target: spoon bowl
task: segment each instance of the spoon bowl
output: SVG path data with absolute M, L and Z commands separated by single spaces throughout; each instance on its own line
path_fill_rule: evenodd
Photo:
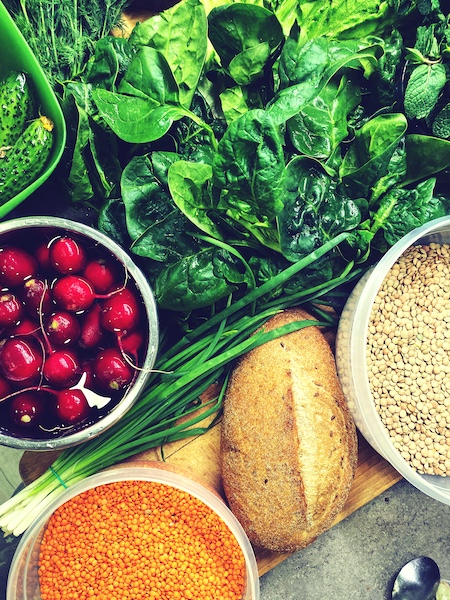
M 404 565 L 399 572 L 394 582 L 392 593 L 392 600 L 435 600 L 436 593 L 440 580 L 440 571 L 438 566 L 434 560 L 425 556 L 420 556 L 413 559 Z

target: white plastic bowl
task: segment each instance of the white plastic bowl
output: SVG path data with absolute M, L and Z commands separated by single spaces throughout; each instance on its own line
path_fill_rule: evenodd
M 256 559 L 251 545 L 239 522 L 220 497 L 202 485 L 181 474 L 160 468 L 135 466 L 126 464 L 93 475 L 70 487 L 39 516 L 25 533 L 16 550 L 10 569 L 7 585 L 6 600 L 42 600 L 39 589 L 38 566 L 38 558 L 41 541 L 48 521 L 55 510 L 68 500 L 83 492 L 96 486 L 118 481 L 131 480 L 140 480 L 156 482 L 172 486 L 187 492 L 200 500 L 215 512 L 227 525 L 237 540 L 244 556 L 246 565 L 245 587 L 242 600 L 259 600 L 260 596 L 259 580 Z
M 357 427 L 371 446 L 381 455 L 410 483 L 429 496 L 450 506 L 450 477 L 443 477 L 435 475 L 423 475 L 414 470 L 395 448 L 388 433 L 377 412 L 370 390 L 366 359 L 368 325 L 373 304 L 382 283 L 391 267 L 410 245 L 433 243 L 450 243 L 450 217 L 445 216 L 432 221 L 412 231 L 397 242 L 369 272 L 365 274 L 357 284 L 348 299 L 341 316 L 336 339 L 336 360 L 338 373 L 342 387 Z

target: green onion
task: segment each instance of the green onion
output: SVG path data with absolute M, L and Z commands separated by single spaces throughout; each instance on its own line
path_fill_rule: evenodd
M 155 368 L 141 397 L 122 419 L 101 435 L 78 446 L 64 450 L 41 476 L 0 506 L 0 526 L 6 534 L 20 535 L 44 509 L 68 487 L 88 476 L 146 450 L 174 441 L 203 434 L 213 425 L 208 418 L 219 414 L 229 374 L 234 361 L 248 351 L 272 339 L 310 325 L 330 326 L 329 317 L 323 313 L 323 319 L 294 322 L 270 331 L 265 331 L 263 325 L 270 317 L 289 307 L 316 300 L 326 293 L 349 281 L 358 274 L 351 264 L 335 279 L 314 288 L 256 304 L 278 286 L 327 253 L 343 241 L 347 234 L 340 234 L 306 257 L 262 285 L 253 289 L 237 301 L 228 303 L 227 307 L 204 322 L 162 353 L 155 362 Z M 217 395 L 207 402 L 202 402 L 200 398 L 214 383 L 218 389 Z

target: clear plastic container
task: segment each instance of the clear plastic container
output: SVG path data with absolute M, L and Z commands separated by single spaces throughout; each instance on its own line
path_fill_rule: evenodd
M 357 427 L 369 444 L 395 468 L 410 483 L 429 496 L 450 506 L 450 477 L 423 475 L 414 470 L 395 448 L 387 431 L 378 414 L 371 394 L 368 377 L 366 358 L 368 325 L 373 304 L 382 283 L 391 267 L 410 245 L 433 243 L 450 243 L 450 217 L 445 216 L 432 221 L 412 231 L 396 243 L 371 270 L 362 277 L 348 298 L 340 319 L 336 340 L 336 363 L 341 384 Z
M 40 545 L 47 522 L 55 510 L 66 501 L 83 492 L 95 486 L 123 480 L 140 480 L 156 482 L 172 486 L 187 492 L 200 500 L 213 510 L 226 524 L 234 535 L 243 553 L 246 563 L 245 586 L 242 600 L 260 600 L 260 591 L 257 564 L 253 549 L 247 537 L 240 524 L 222 499 L 213 491 L 181 474 L 164 469 L 148 466 L 140 467 L 132 465 L 118 466 L 89 477 L 65 490 L 34 522 L 25 533 L 16 550 L 10 569 L 7 585 L 6 600 L 42 600 L 39 589 L 38 560 Z
M 146 315 L 141 327 L 147 338 L 147 344 L 138 375 L 121 400 L 112 408 L 94 422 L 87 425 L 81 424 L 77 426 L 69 433 L 62 431 L 60 436 L 36 438 L 25 434 L 21 436 L 8 430 L 4 423 L 0 423 L 0 444 L 24 450 L 45 451 L 62 449 L 76 445 L 101 434 L 118 421 L 135 403 L 146 385 L 157 355 L 159 338 L 157 308 L 153 293 L 146 278 L 125 250 L 101 232 L 87 225 L 58 217 L 35 216 L 13 219 L 0 223 L 0 247 L 16 239 L 17 235 L 23 236 L 44 233 L 50 238 L 62 233 L 75 236 L 86 243 L 102 248 L 116 258 L 124 267 L 142 299 Z
M 54 124 L 54 141 L 51 155 L 42 172 L 34 181 L 19 193 L 4 204 L 0 206 L 0 218 L 2 218 L 15 208 L 43 184 L 54 170 L 62 157 L 66 141 L 66 125 L 60 105 L 41 67 L 22 34 L 15 24 L 2 2 L 0 0 L 0 33 L 2 41 L 2 55 L 0 63 L 0 77 L 2 78 L 13 71 L 23 71 L 31 77 L 38 97 L 41 114 L 48 116 Z

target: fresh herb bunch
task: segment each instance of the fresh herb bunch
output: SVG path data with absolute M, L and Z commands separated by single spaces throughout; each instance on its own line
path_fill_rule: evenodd
M 122 11 L 130 4 L 128 0 L 5 0 L 4 4 L 31 48 L 47 75 L 52 85 L 57 88 L 68 81 L 79 78 L 93 52 L 96 42 L 110 32 L 113 27 L 120 27 Z
M 406 116 L 415 123 L 418 128 L 437 137 L 446 139 L 450 137 L 450 17 L 448 7 L 445 15 L 438 2 L 418 2 L 418 8 L 422 18 L 420 24 L 416 30 L 415 39 L 411 40 L 415 45 L 406 48 L 404 106 Z

